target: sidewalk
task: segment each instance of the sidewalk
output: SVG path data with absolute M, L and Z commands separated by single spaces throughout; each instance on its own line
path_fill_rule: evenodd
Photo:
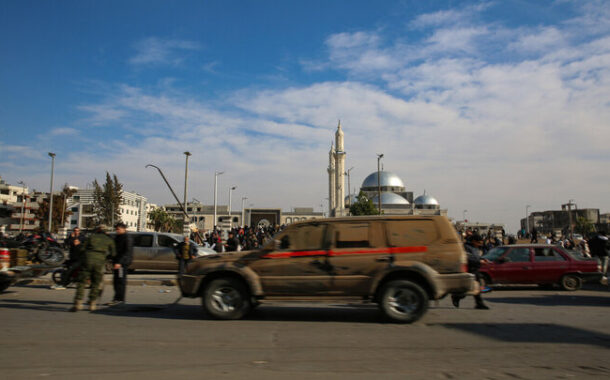
M 177 286 L 176 274 L 167 273 L 157 273 L 153 272 L 151 273 L 142 273 L 128 274 L 127 279 L 128 286 Z M 19 281 L 15 284 L 16 286 L 23 285 L 54 285 L 51 275 L 50 273 L 43 276 L 31 278 L 27 278 Z M 111 274 L 106 274 L 104 277 L 105 284 L 112 285 L 113 280 Z

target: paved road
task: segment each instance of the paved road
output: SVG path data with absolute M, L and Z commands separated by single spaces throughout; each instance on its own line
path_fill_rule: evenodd
M 248 319 L 239 321 L 213 321 L 203 317 L 198 300 L 188 298 L 172 305 L 178 296 L 176 287 L 158 286 L 133 286 L 128 289 L 129 304 L 118 308 L 107 308 L 95 313 L 67 313 L 74 290 L 51 290 L 46 286 L 12 287 L 0 296 L 0 329 L 2 336 L 0 355 L 0 370 L 3 378 L 86 378 L 117 379 L 218 378 L 259 379 L 284 378 L 417 379 L 550 379 L 610 378 L 610 291 L 600 287 L 573 293 L 535 289 L 493 291 L 487 298 L 492 311 L 474 311 L 472 298 L 464 300 L 462 308 L 454 309 L 447 298 L 434 305 L 423 320 L 412 325 L 383 324 L 375 307 L 323 306 L 317 305 L 261 306 Z M 103 301 L 109 300 L 112 292 L 107 286 Z

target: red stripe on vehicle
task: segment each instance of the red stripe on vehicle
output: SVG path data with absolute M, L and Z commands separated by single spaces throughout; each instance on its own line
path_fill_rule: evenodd
M 415 253 L 420 253 L 427 252 L 428 248 L 424 246 L 413 246 L 409 247 L 401 247 L 381 248 L 361 250 L 337 251 L 332 250 L 328 251 L 329 256 L 357 255 L 374 254 L 392 254 Z M 323 250 L 316 250 L 314 251 L 282 252 L 271 253 L 261 256 L 264 258 L 287 258 L 298 257 L 319 256 L 326 255 L 327 252 Z

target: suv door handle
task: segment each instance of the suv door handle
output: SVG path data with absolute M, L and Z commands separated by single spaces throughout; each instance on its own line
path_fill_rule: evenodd
M 393 262 L 393 256 L 391 255 L 385 255 L 387 256 L 383 256 L 378 258 L 377 257 L 375 261 L 380 262 Z

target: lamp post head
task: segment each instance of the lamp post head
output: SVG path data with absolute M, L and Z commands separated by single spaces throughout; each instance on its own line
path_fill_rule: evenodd
M 215 174 L 216 176 L 224 174 L 224 171 L 216 171 Z
M 379 160 L 380 159 L 384 157 L 384 154 L 377 154 Z
M 187 157 L 193 155 L 188 151 L 186 151 L 182 154 L 185 154 Z
M 56 154 L 51 152 L 48 152 L 48 155 L 53 158 L 57 155 Z
M 236 186 L 233 186 L 229 189 L 231 190 L 235 190 L 236 188 Z

